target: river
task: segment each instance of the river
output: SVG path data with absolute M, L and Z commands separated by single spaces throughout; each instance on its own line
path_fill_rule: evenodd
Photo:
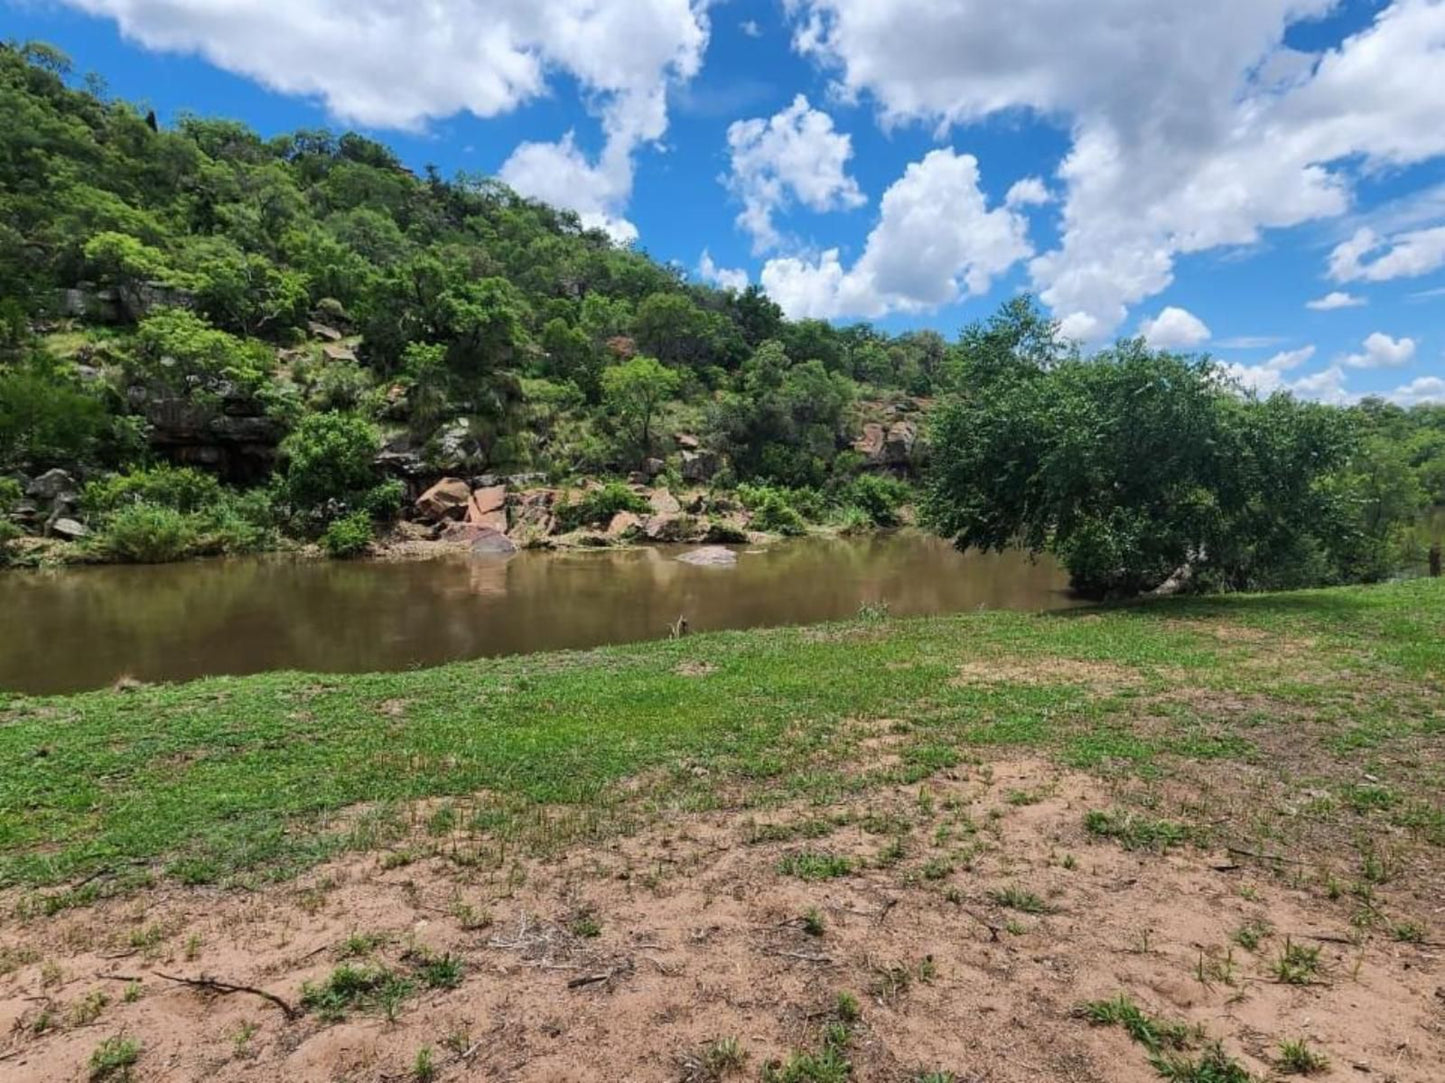
M 404 562 L 231 559 L 158 566 L 96 566 L 0 573 L 0 611 L 5 631 L 0 644 L 0 690 L 51 694 L 106 686 L 123 676 L 156 682 L 283 669 L 335 672 L 393 670 L 463 659 L 660 638 L 680 616 L 696 631 L 806 623 L 853 616 L 862 603 L 885 603 L 893 615 L 945 613 L 984 608 L 1043 610 L 1078 604 L 1067 592 L 1067 578 L 1051 560 L 1017 554 L 960 554 L 937 538 L 908 531 L 851 538 L 807 538 L 758 549 L 741 548 L 733 567 L 697 567 L 677 561 L 681 548 L 519 553 L 508 558 L 451 556 Z

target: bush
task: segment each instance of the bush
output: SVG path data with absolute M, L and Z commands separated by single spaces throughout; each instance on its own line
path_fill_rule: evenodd
M 565 531 L 575 530 L 585 525 L 602 525 L 620 512 L 645 513 L 651 510 L 648 502 L 625 484 L 613 481 L 608 483 L 601 488 L 585 493 L 580 501 L 559 506 L 555 511 L 560 527 Z
M 807 533 L 805 519 L 781 491 L 772 487 L 743 485 L 739 489 L 739 496 L 744 506 L 753 512 L 752 527 L 757 530 L 795 536 Z
M 365 419 L 353 414 L 329 412 L 308 415 L 280 446 L 287 463 L 282 486 L 285 498 L 295 511 L 305 514 L 318 512 L 334 501 L 356 508 L 376 486 L 375 456 L 380 446 L 378 430 Z
M 137 563 L 162 563 L 180 560 L 197 552 L 199 540 L 194 519 L 172 508 L 149 504 L 130 504 L 119 509 L 107 518 L 103 530 L 94 543 L 98 551 L 114 560 Z
M 885 476 L 866 474 L 855 478 L 847 487 L 846 496 L 849 503 L 863 512 L 873 524 L 882 527 L 897 526 L 900 521 L 898 510 L 907 500 L 910 494 L 908 486 L 899 480 Z
M 378 522 L 392 522 L 398 517 L 406 489 L 401 481 L 396 479 L 388 479 L 375 486 L 365 494 L 362 503 L 363 508 Z
M 321 538 L 321 545 L 332 558 L 352 558 L 365 554 L 373 538 L 373 527 L 370 513 L 362 510 L 334 520 L 327 528 Z
M 191 513 L 212 507 L 222 501 L 223 493 L 220 483 L 215 477 L 188 467 L 178 468 L 163 464 L 151 468 L 137 467 L 125 474 L 117 474 L 86 484 L 82 494 L 81 506 L 88 515 L 103 517 L 128 505 L 141 504 L 170 508 L 183 513 Z

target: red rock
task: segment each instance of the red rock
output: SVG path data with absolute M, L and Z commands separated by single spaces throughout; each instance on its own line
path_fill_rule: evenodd
M 434 522 L 446 519 L 458 519 L 462 517 L 471 499 L 471 490 L 465 480 L 449 477 L 438 482 L 425 492 L 416 502 L 416 509 L 422 519 Z
M 653 512 L 658 515 L 677 515 L 681 513 L 682 509 L 678 500 L 666 489 L 658 488 L 648 493 L 648 501 Z
M 468 524 L 482 525 L 503 533 L 507 532 L 508 522 L 506 509 L 507 497 L 507 486 L 495 486 L 476 490 L 472 493 L 466 509 L 465 520 Z
M 621 537 L 642 528 L 642 521 L 634 514 L 626 511 L 616 513 L 612 518 L 607 529 L 607 535 L 614 538 Z

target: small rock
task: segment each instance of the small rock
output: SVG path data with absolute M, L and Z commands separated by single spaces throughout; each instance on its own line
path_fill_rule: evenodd
M 700 441 L 698 437 L 694 435 L 685 433 L 679 433 L 674 435 L 674 441 L 680 450 L 689 451 L 697 451 L 700 447 Z
M 656 458 L 647 458 L 643 464 L 643 472 L 653 479 L 664 472 L 666 468 L 666 464 L 664 460 Z
M 54 521 L 50 526 L 49 531 L 51 535 L 70 541 L 78 540 L 87 536 L 89 532 L 83 524 L 72 518 L 63 517 Z
M 734 551 L 720 546 L 704 546 L 681 555 L 676 559 L 681 562 L 698 566 L 717 567 L 729 567 L 735 565 L 738 557 Z
M 473 553 L 499 555 L 515 553 L 518 549 L 514 542 L 504 534 L 492 528 L 483 525 L 464 523 L 449 523 L 443 530 L 441 536 L 442 541 L 467 543 Z

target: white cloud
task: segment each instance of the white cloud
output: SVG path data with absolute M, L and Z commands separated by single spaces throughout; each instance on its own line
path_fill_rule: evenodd
M 1052 201 L 1052 197 L 1043 181 L 1037 177 L 1027 177 L 1013 184 L 1006 194 L 1005 205 L 1009 207 L 1020 207 L 1047 204 Z
M 1366 305 L 1365 299 L 1343 291 L 1333 291 L 1320 298 L 1312 300 L 1306 303 L 1306 308 L 1317 311 L 1329 311 Z
M 547 203 L 577 211 L 585 227 L 604 229 L 618 243 L 626 244 L 637 239 L 638 234 L 634 224 L 615 214 L 615 209 L 626 205 L 632 187 L 632 165 L 630 156 L 611 143 L 595 166 L 575 145 L 573 133 L 569 132 L 556 143 L 522 143 L 500 169 L 500 178 L 519 192 Z
M 1385 238 L 1368 227 L 1362 227 L 1348 240 L 1337 246 L 1330 255 L 1329 275 L 1337 281 L 1345 282 L 1362 280 L 1376 282 L 1426 274 L 1445 265 L 1445 225 L 1432 228 L 1404 232 Z
M 862 255 L 851 268 L 843 267 L 838 249 L 829 250 L 813 261 L 795 257 L 770 259 L 761 272 L 762 285 L 790 316 L 828 318 L 847 315 L 874 318 L 892 312 L 922 312 L 989 290 L 993 278 L 1031 254 L 1025 218 L 1004 206 L 990 209 L 980 186 L 977 159 L 946 149 L 931 151 L 923 160 L 911 164 L 883 196 L 879 220 L 869 235 Z
M 1156 349 L 1187 349 L 1201 344 L 1211 337 L 1210 329 L 1197 317 L 1183 308 L 1170 306 L 1163 309 L 1156 318 L 1143 320 L 1140 327 L 1140 333 L 1150 347 Z
M 1431 299 L 1437 297 L 1445 297 L 1445 287 L 1438 287 L 1425 290 L 1413 292 L 1408 295 L 1410 300 L 1417 301 Z
M 700 278 L 721 288 L 742 291 L 749 286 L 749 276 L 746 270 L 724 268 L 716 265 L 708 250 L 704 249 L 699 261 L 697 272 Z
M 1293 390 L 1285 374 L 1294 371 L 1312 359 L 1317 349 L 1311 345 L 1296 350 L 1280 352 L 1259 365 L 1245 365 L 1237 362 L 1225 365 L 1226 373 L 1245 387 L 1265 395 L 1281 390 Z
M 1347 381 L 1346 374 L 1340 366 L 1336 365 L 1298 380 L 1289 385 L 1288 390 L 1301 397 L 1339 405 L 1346 405 L 1358 400 L 1359 396 L 1346 390 Z
M 1067 122 L 1074 144 L 1057 172 L 1064 191 L 1061 245 L 1032 261 L 1033 283 L 1066 327 L 1099 339 L 1123 322 L 1130 306 L 1167 288 L 1182 254 L 1259 242 L 1262 231 L 1347 212 L 1357 171 L 1424 161 L 1445 153 L 1437 90 L 1445 79 L 1445 4 L 1435 0 L 1393 0 L 1368 28 L 1318 57 L 1295 52 L 1282 43 L 1287 26 L 1332 11 L 1337 0 L 1096 0 L 1019 0 L 1007 5 L 985 0 L 785 0 L 795 24 L 795 47 L 833 71 L 842 96 L 871 96 L 886 123 L 917 121 L 943 127 L 1021 109 Z
M 751 38 L 758 38 L 762 36 L 762 30 L 758 23 L 754 20 L 748 19 L 739 24 L 739 28 L 743 34 Z
M 1349 355 L 1343 360 L 1347 367 L 1364 369 L 1397 368 L 1406 365 L 1415 357 L 1417 343 L 1407 336 L 1397 339 L 1376 331 L 1365 338 L 1363 352 Z
M 1287 340 L 1282 336 L 1244 335 L 1216 340 L 1215 347 L 1222 349 L 1253 349 L 1264 348 L 1278 345 Z
M 1438 403 L 1445 404 L 1445 379 L 1430 376 L 1417 378 L 1410 383 L 1397 388 L 1387 396 L 1392 401 L 1402 406 L 1410 406 L 1428 403 Z
M 725 182 L 745 205 L 736 222 L 753 237 L 755 254 L 777 247 L 783 241 L 773 222 L 773 215 L 796 201 L 816 212 L 856 208 L 867 201 L 855 181 L 845 170 L 852 153 L 851 136 L 835 131 L 830 115 L 810 107 L 806 96 L 799 94 L 788 108 L 767 119 L 758 118 L 736 121 L 728 127 L 727 137 L 731 156 L 731 171 Z
M 431 0 L 423 5 L 387 0 L 294 0 L 290 3 L 232 2 L 225 0 L 66 0 L 72 7 L 115 19 L 125 36 L 153 49 L 200 54 L 224 70 L 247 76 L 278 92 L 318 98 L 341 119 L 375 127 L 417 129 L 434 119 L 468 111 L 480 117 L 500 116 L 547 93 L 553 73 L 574 77 L 601 122 L 608 146 L 595 166 L 586 162 L 568 137 L 555 144 L 525 143 L 502 170 L 523 193 L 555 202 L 624 237 L 636 233 L 618 218 L 631 191 L 631 154 L 666 131 L 668 86 L 690 79 L 700 69 L 709 31 L 704 8 L 687 0 Z M 540 168 L 554 164 L 580 185 L 566 190 Z

